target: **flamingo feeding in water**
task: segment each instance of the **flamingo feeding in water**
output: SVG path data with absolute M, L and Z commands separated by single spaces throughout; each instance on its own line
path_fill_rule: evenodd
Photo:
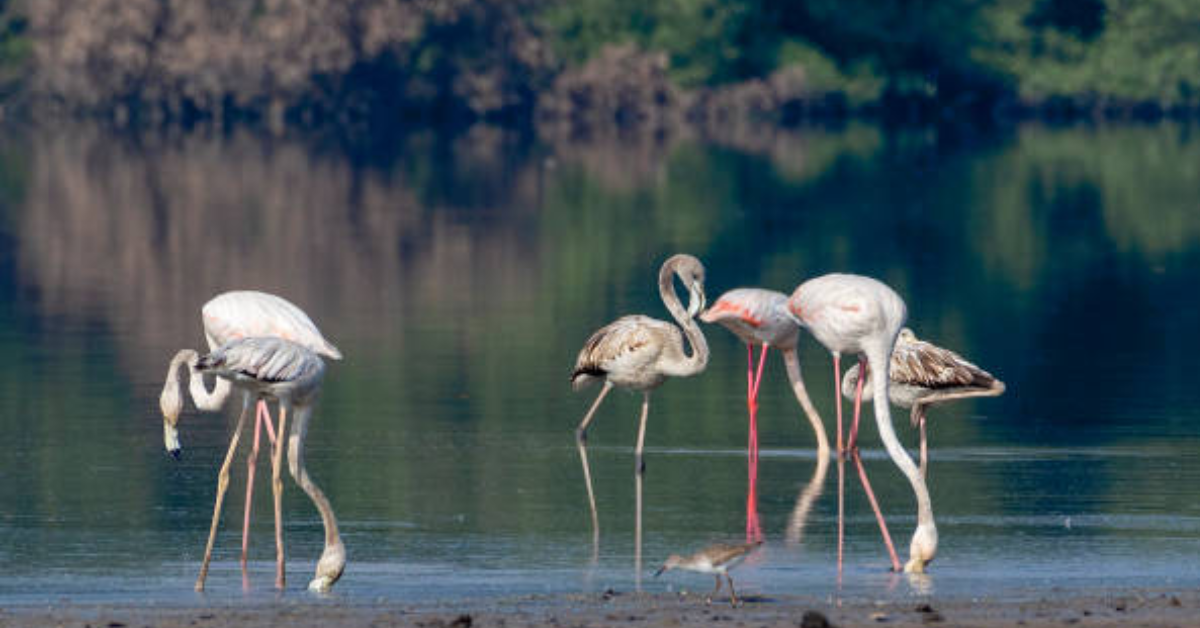
M 823 424 L 807 393 L 801 373 L 797 350 L 800 328 L 787 312 L 787 295 L 780 292 L 758 288 L 738 288 L 724 293 L 699 317 L 704 322 L 722 324 L 747 345 L 747 404 L 749 415 L 749 452 L 750 486 L 747 502 L 747 541 L 761 540 L 761 530 L 757 521 L 756 498 L 756 474 L 758 454 L 757 420 L 758 398 L 767 352 L 771 346 L 781 351 L 794 393 L 813 429 L 817 442 L 819 462 L 827 460 L 830 448 Z M 755 369 L 754 346 L 762 347 Z
M 1000 396 L 1005 390 L 1005 385 L 989 373 L 952 351 L 918 339 L 910 328 L 903 328 L 897 338 L 890 363 L 890 384 L 888 388 L 890 402 L 894 405 L 911 409 L 911 423 L 920 431 L 920 472 L 922 477 L 926 477 L 927 461 L 926 414 L 929 406 L 959 399 Z M 853 400 L 858 383 L 860 370 L 858 365 L 853 365 L 842 378 L 842 395 Z M 873 397 L 869 373 L 862 394 L 863 401 L 873 401 Z
M 237 339 L 248 337 L 280 337 L 297 343 L 321 355 L 337 360 L 342 358 L 341 352 L 325 338 L 307 315 L 292 303 L 276 295 L 255 291 L 231 291 L 216 296 L 202 307 L 202 318 L 205 335 L 210 351 Z M 159 401 L 164 419 L 164 438 L 167 451 L 177 458 L 180 451 L 177 424 L 183 409 L 184 396 L 179 370 L 186 365 L 189 372 L 188 392 L 198 410 L 216 412 L 223 407 L 231 391 L 231 382 L 218 377 L 211 393 L 206 387 L 202 377 L 195 369 L 196 351 L 183 348 L 173 357 Z M 260 398 L 257 405 L 255 432 L 252 449 L 247 459 L 248 475 L 244 515 L 241 563 L 245 574 L 248 548 L 248 533 L 255 468 L 259 447 L 261 428 L 265 426 L 271 443 L 276 442 L 267 403 Z M 203 590 L 203 576 L 196 583 L 197 590 Z
M 872 378 L 873 394 L 876 399 L 889 399 L 890 363 L 894 344 L 908 314 L 903 300 L 891 289 L 873 278 L 846 274 L 829 274 L 806 281 L 796 288 L 788 302 L 788 310 L 834 355 L 835 387 L 840 387 L 840 357 L 842 353 L 858 354 L 863 367 L 884 376 Z M 936 554 L 937 532 L 927 487 L 921 474 L 896 437 L 888 403 L 874 403 L 874 411 L 880 436 L 890 457 L 910 481 L 918 503 L 918 523 L 910 545 L 910 560 L 903 566 L 906 572 L 921 573 Z M 860 410 L 862 384 L 860 379 L 855 404 L 855 416 L 847 446 L 857 465 L 860 477 L 865 479 L 865 472 L 855 444 Z M 876 510 L 894 569 L 899 571 L 900 564 L 876 503 Z M 841 451 L 842 429 L 840 391 L 834 390 L 838 403 L 838 444 Z M 842 518 L 839 512 L 839 573 L 842 565 Z M 875 497 L 867 493 L 873 503 Z
M 324 550 L 317 564 L 315 577 L 309 584 L 310 591 L 327 592 L 342 574 L 345 564 L 345 550 L 338 533 L 336 518 L 327 498 L 309 477 L 304 462 L 304 442 L 314 403 L 318 395 L 325 371 L 325 364 L 314 352 L 296 343 L 276 337 L 251 337 L 233 341 L 197 359 L 196 372 L 214 374 L 247 392 L 237 427 L 232 435 L 229 449 L 220 472 L 221 477 L 214 507 L 213 527 L 210 533 L 200 577 L 201 587 L 211 558 L 215 533 L 228 480 L 228 469 L 238 443 L 251 398 L 273 398 L 279 401 L 278 439 L 272 453 L 272 479 L 276 518 L 276 541 L 278 552 L 278 587 L 283 587 L 284 562 L 281 511 L 282 487 L 281 473 L 284 435 L 288 436 L 288 462 L 291 475 L 311 499 L 321 515 L 325 532 Z M 295 414 L 295 425 L 287 432 L 288 412 Z
M 659 273 L 659 290 L 662 301 L 680 327 L 642 315 L 624 316 L 594 332 L 585 343 L 578 356 L 570 377 L 573 389 L 580 390 L 594 382 L 603 380 L 603 387 L 575 431 L 582 462 L 593 523 L 594 539 L 598 533 L 598 519 L 585 448 L 587 429 L 601 403 L 615 385 L 641 391 L 643 399 L 635 451 L 636 523 L 635 537 L 636 569 L 640 575 L 642 479 L 645 470 L 643 451 L 651 391 L 663 383 L 667 377 L 686 377 L 700 373 L 706 368 L 709 355 L 705 337 L 693 319 L 705 306 L 704 282 L 706 269 L 696 257 L 678 253 L 664 262 Z M 689 307 L 684 311 L 674 287 L 674 276 L 679 277 L 689 292 Z M 691 345 L 692 355 L 685 354 L 683 334 Z

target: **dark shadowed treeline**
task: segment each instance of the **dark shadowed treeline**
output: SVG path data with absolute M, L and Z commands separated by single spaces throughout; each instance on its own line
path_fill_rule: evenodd
M 1138 116 L 1193 113 L 1200 104 L 1200 0 L 946 0 L 934 3 L 862 0 L 667 0 L 647 3 L 631 0 L 55 0 L 0 0 L 0 97 L 41 115 L 81 112 L 144 122 L 245 119 L 309 125 L 478 120 L 622 125 L 762 119 L 787 123 L 811 117 L 868 112 L 888 117 L 921 118 L 951 114 L 994 115 L 998 112 Z

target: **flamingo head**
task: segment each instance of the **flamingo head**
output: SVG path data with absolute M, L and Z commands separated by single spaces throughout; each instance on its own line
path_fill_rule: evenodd
M 938 540 L 936 527 L 931 524 L 919 524 L 914 534 L 910 546 L 910 558 L 903 569 L 907 573 L 924 573 L 926 565 L 932 561 L 936 554 Z
M 655 572 L 654 576 L 657 577 L 664 573 L 680 566 L 684 560 L 679 554 L 671 554 L 659 569 Z
M 172 378 L 168 380 L 160 396 L 160 407 L 164 422 L 164 444 L 168 453 L 177 460 L 180 456 L 181 447 L 179 441 L 177 425 L 184 406 L 178 381 Z
M 327 593 L 343 574 L 346 561 L 345 547 L 338 539 L 326 547 L 317 565 L 316 576 L 308 585 L 309 590 L 318 593 Z

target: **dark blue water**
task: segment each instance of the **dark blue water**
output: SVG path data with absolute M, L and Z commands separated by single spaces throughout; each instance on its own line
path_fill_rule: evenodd
M 849 476 L 847 565 L 840 590 L 836 583 L 836 468 L 832 466 L 798 536 L 793 511 L 816 466 L 811 432 L 797 409 L 778 358 L 769 359 L 760 405 L 759 508 L 768 545 L 737 572 L 740 589 L 764 594 L 1023 597 L 1045 587 L 1200 586 L 1200 525 L 1199 392 L 1191 374 L 1200 310 L 1200 144 L 1187 127 L 1162 126 L 1022 130 L 970 140 L 865 127 L 764 134 L 714 144 L 685 139 L 555 144 L 479 128 L 461 137 L 415 135 L 385 154 L 363 154 L 303 138 L 198 135 L 128 138 L 89 128 L 7 136 L 0 143 L 0 426 L 6 436 L 0 480 L 0 603 L 274 601 L 270 485 L 257 489 L 247 592 L 238 566 L 244 463 L 238 459 L 205 598 L 192 593 L 211 514 L 216 474 L 234 417 L 187 412 L 181 425 L 187 455 L 177 463 L 163 454 L 157 400 L 170 356 L 180 347 L 203 348 L 198 308 L 223 289 L 256 288 L 284 295 L 305 309 L 347 356 L 331 365 L 309 439 L 309 469 L 337 510 L 351 562 L 332 595 L 349 600 L 444 600 L 462 597 L 635 588 L 633 449 L 640 395 L 614 393 L 601 410 L 588 440 L 602 532 L 596 557 L 573 430 L 595 393 L 572 394 L 566 378 L 589 332 L 626 312 L 666 317 L 654 286 L 658 265 L 673 252 L 689 251 L 707 264 L 709 299 L 743 284 L 790 291 L 805 278 L 837 270 L 878 276 L 904 296 L 917 334 L 961 353 L 1007 382 L 1006 395 L 932 410 L 930 487 L 942 542 L 928 577 L 893 576 L 862 491 Z M 704 375 L 666 383 L 653 397 L 647 440 L 642 588 L 707 589 L 712 579 L 688 574 L 648 575 L 667 554 L 745 537 L 745 349 L 723 328 L 705 328 L 714 354 Z M 322 544 L 320 519 L 289 479 L 285 501 L 290 596 L 301 596 Z M 866 424 L 866 462 L 903 559 L 915 520 L 912 493 Z M 828 354 L 807 337 L 800 347 L 809 391 L 832 429 L 833 385 Z M 904 411 L 897 411 L 897 430 L 906 444 L 916 445 Z

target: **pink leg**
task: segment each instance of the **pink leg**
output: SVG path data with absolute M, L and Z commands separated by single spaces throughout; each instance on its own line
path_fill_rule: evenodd
M 897 556 L 883 515 L 872 490 L 858 451 L 856 441 L 861 411 L 862 392 L 864 383 L 868 376 L 868 366 L 865 359 L 860 358 L 860 375 L 856 389 L 854 412 L 854 420 L 851 429 L 847 448 L 850 452 L 856 464 L 860 479 L 876 517 L 895 572 L 901 571 L 901 566 Z
M 837 428 L 838 474 L 838 557 L 837 580 L 840 586 L 843 570 L 844 542 L 844 464 L 845 461 L 843 446 L 843 421 L 840 384 L 840 355 L 834 351 L 833 356 L 835 373 L 833 378 L 835 389 L 834 399 L 836 404 Z
M 757 511 L 757 469 L 758 459 L 757 414 L 758 405 L 757 400 L 758 389 L 761 383 L 762 369 L 766 354 L 765 346 L 759 362 L 758 375 L 754 373 L 753 345 L 748 344 L 747 401 L 750 420 L 750 425 L 748 443 L 748 482 L 746 528 L 746 534 L 747 542 L 752 542 L 761 538 L 761 527 Z
M 868 375 L 868 365 L 865 359 L 860 357 L 860 376 L 857 382 L 855 397 L 854 416 L 847 443 L 847 450 L 854 452 L 857 448 L 857 437 L 860 418 L 861 402 L 864 383 Z
M 901 565 L 899 561 L 883 516 L 879 506 L 870 485 L 859 452 L 856 450 L 851 453 L 858 470 L 859 476 L 870 503 L 875 514 L 886 546 L 892 562 L 893 572 L 901 572 Z
M 244 574 L 246 569 L 248 553 L 248 535 L 252 506 L 252 497 L 257 457 L 259 452 L 261 430 L 265 421 L 267 428 L 269 441 L 274 445 L 275 435 L 266 401 L 260 399 L 257 404 L 254 436 L 252 448 L 247 460 L 248 469 L 244 515 L 242 547 L 241 563 Z

